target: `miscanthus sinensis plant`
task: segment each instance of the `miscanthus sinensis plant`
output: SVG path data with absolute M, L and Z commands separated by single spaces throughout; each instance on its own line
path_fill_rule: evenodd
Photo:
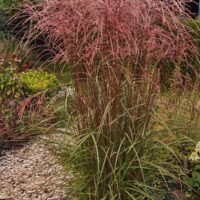
M 41 0 L 38 4 L 26 3 L 21 10 L 15 17 L 26 19 L 22 24 L 29 24 L 24 38 L 30 43 L 39 35 L 45 35 L 47 48 L 54 54 L 53 62 L 66 62 L 70 64 L 72 81 L 75 89 L 75 114 L 83 119 L 78 122 L 78 146 L 72 159 L 74 159 L 85 176 L 85 187 L 81 188 L 81 192 L 89 199 L 154 199 L 152 193 L 153 187 L 147 184 L 147 179 L 142 161 L 146 147 L 145 142 L 149 131 L 149 126 L 156 95 L 159 91 L 160 79 L 160 70 L 164 74 L 167 67 L 166 60 L 177 68 L 180 63 L 189 64 L 187 60 L 188 55 L 195 55 L 196 51 L 190 35 L 182 21 L 187 15 L 184 10 L 181 1 L 170 0 L 52 0 Z

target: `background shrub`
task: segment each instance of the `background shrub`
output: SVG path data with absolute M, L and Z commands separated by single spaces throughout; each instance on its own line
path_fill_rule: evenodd
M 1 95 L 0 98 L 0 102 L 2 103 L 14 100 L 15 99 L 19 99 L 23 97 L 24 95 L 23 87 L 22 83 L 17 79 L 19 79 L 18 74 L 18 66 L 10 64 L 9 65 L 5 67 L 5 64 L 4 66 L 0 66 L 0 91 Z
M 47 72 L 37 70 L 31 69 L 33 70 L 30 70 L 21 74 L 20 73 L 19 80 L 20 82 L 25 85 L 26 88 L 32 93 L 36 93 L 43 90 L 52 89 L 57 87 L 58 85 L 58 81 L 55 75 Z
M 17 140 L 21 140 L 26 139 L 33 134 L 31 129 L 31 125 L 36 128 L 38 122 L 42 123 L 44 116 L 52 109 L 46 109 L 45 106 L 50 100 L 50 94 L 54 93 L 48 89 L 54 90 L 58 85 L 58 81 L 55 75 L 50 73 L 45 72 L 34 69 L 29 70 L 29 65 L 22 64 L 22 60 L 17 57 L 14 53 L 12 55 L 9 50 L 9 55 L 5 56 L 0 61 L 0 126 L 0 142 L 4 141 Z M 38 129 L 34 134 L 39 133 L 39 127 Z M 47 122 L 48 120 L 44 121 Z
M 200 18 L 195 18 L 197 19 L 187 19 L 186 21 L 186 25 L 190 27 L 191 28 L 191 32 L 195 40 L 195 44 L 197 45 L 199 52 L 200 50 Z

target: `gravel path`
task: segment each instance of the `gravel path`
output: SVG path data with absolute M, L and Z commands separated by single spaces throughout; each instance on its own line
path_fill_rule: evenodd
M 36 141 L 21 148 L 2 152 L 4 153 L 0 157 L 0 200 L 62 200 L 67 199 L 63 190 L 64 184 L 71 178 L 71 174 L 64 173 L 62 167 L 57 163 L 55 158 L 48 149 L 48 147 L 43 143 Z

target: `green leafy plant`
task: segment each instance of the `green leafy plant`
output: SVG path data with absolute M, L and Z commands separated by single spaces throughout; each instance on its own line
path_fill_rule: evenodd
M 193 200 L 194 198 L 194 200 L 198 200 L 198 199 L 200 195 L 200 167 L 198 166 L 197 166 L 193 168 L 192 171 L 191 177 L 187 177 L 185 180 L 189 187 L 187 193 L 187 197 L 188 197 Z
M 23 89 L 23 87 L 19 80 L 17 70 L 17 66 L 13 65 L 8 65 L 10 66 L 3 68 L 5 67 L 0 67 L 0 91 L 1 95 L 0 98 L 0 102 L 4 102 L 8 100 L 11 101 L 9 100 L 17 99 L 21 98 L 24 94 Z
M 13 133 L 13 128 L 15 125 L 16 120 L 15 117 L 14 107 L 16 103 L 16 101 L 20 100 L 24 97 L 24 93 L 22 84 L 19 82 L 18 77 L 18 66 L 12 63 L 7 63 L 3 60 L 1 61 L 0 70 L 0 120 L 0 139 L 5 136 L 9 136 L 12 131 Z
M 35 93 L 40 91 L 54 88 L 58 86 L 58 81 L 55 75 L 50 73 L 36 70 L 33 69 L 26 72 L 20 74 L 19 79 L 22 84 L 24 84 L 31 93 Z
M 193 200 L 197 200 L 199 198 L 200 194 L 200 142 L 198 142 L 194 150 L 191 154 L 189 158 L 190 159 L 192 163 L 191 164 L 191 172 L 190 177 L 186 177 L 185 180 L 187 184 L 189 187 L 187 192 L 187 196 L 191 199 Z

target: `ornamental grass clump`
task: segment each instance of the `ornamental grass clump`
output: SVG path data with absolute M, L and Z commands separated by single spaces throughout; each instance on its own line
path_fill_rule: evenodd
M 37 4 L 27 3 L 18 15 L 26 19 L 25 24 L 31 24 L 24 38 L 31 42 L 41 34 L 46 36 L 46 45 L 54 55 L 53 62 L 66 62 L 70 64 L 72 81 L 75 89 L 75 108 L 74 115 L 82 117 L 78 124 L 78 134 L 79 144 L 72 159 L 77 163 L 79 169 L 83 172 L 81 177 L 85 177 L 84 187 L 79 188 L 86 199 L 154 199 L 152 190 L 156 188 L 148 186 L 148 177 L 145 177 L 145 168 L 143 164 L 144 153 L 146 148 L 145 143 L 149 130 L 149 125 L 156 95 L 160 86 L 160 73 L 167 73 L 166 62 L 177 68 L 181 62 L 190 67 L 187 61 L 188 55 L 196 55 L 196 51 L 189 33 L 180 19 L 186 17 L 181 2 L 173 0 L 168 1 L 156 0 L 49 0 L 43 0 Z

